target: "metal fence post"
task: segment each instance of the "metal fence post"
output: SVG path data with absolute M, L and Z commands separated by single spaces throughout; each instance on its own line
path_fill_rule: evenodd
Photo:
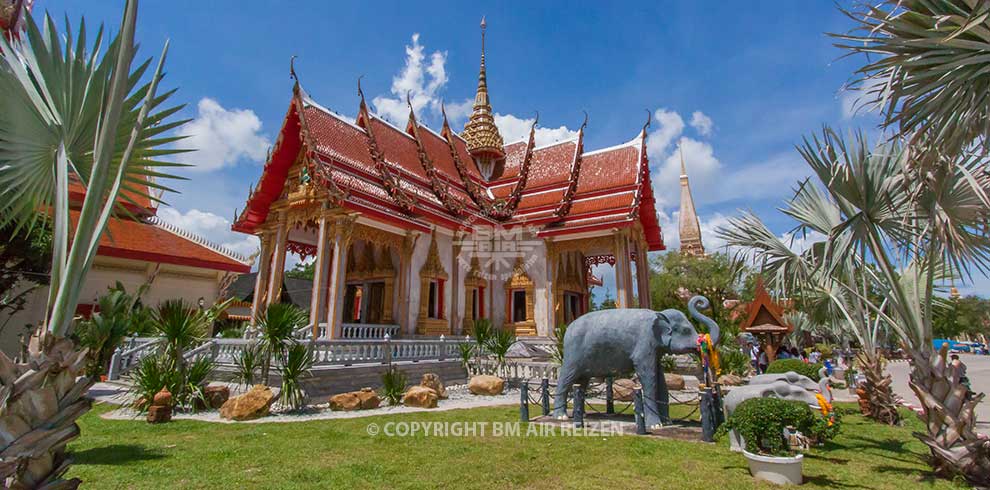
M 584 421 L 585 409 L 584 405 L 585 401 L 585 391 L 583 385 L 578 385 L 574 392 L 573 422 L 575 428 L 580 428 L 584 427 Z
M 521 384 L 520 389 L 520 420 L 523 422 L 529 422 L 529 398 L 528 381 L 526 381 Z
M 549 382 L 548 378 L 543 378 L 541 381 L 541 406 L 543 415 L 546 416 L 550 414 L 549 391 Z
M 700 395 L 700 404 L 702 428 L 702 440 L 706 442 L 713 442 L 716 425 L 715 416 L 713 408 L 713 397 L 711 388 L 705 388 Z
M 636 426 L 636 434 L 643 435 L 647 434 L 645 419 L 643 397 L 642 389 L 636 389 L 634 392 L 634 406 Z
M 614 404 L 613 381 L 615 380 L 610 376 L 606 378 L 605 396 L 606 398 L 606 414 L 614 414 Z

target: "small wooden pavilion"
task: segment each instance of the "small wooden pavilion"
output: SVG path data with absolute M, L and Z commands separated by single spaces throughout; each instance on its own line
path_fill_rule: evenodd
M 759 341 L 768 358 L 768 362 L 772 362 L 776 359 L 776 355 L 785 337 L 793 331 L 793 326 L 783 320 L 783 307 L 773 300 L 764 286 L 762 279 L 758 279 L 756 287 L 755 298 L 747 307 L 746 315 L 740 327 L 741 331 L 754 335 Z

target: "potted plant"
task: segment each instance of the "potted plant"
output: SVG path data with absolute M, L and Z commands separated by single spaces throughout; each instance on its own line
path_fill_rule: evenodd
M 800 484 L 804 481 L 802 475 L 803 457 L 792 442 L 802 439 L 802 435 L 816 437 L 816 416 L 807 404 L 797 401 L 774 398 L 754 398 L 745 401 L 738 406 L 724 426 L 723 431 L 735 430 L 744 442 L 744 455 L 748 462 L 751 474 L 756 478 L 778 484 Z

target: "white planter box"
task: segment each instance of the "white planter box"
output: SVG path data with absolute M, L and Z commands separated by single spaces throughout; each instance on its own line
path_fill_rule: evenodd
M 799 454 L 793 457 L 780 457 L 766 456 L 750 453 L 744 450 L 743 453 L 747 460 L 751 474 L 757 479 L 762 480 L 781 485 L 799 485 L 803 483 L 802 469 L 803 465 L 803 455 Z

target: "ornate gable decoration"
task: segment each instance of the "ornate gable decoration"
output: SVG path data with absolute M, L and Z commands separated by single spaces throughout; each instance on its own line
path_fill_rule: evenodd
M 554 212 L 554 216 L 560 221 L 569 214 L 577 188 L 581 170 L 582 163 L 583 141 L 584 131 L 587 125 L 588 120 L 587 113 L 585 113 L 585 118 L 579 130 L 574 160 L 571 170 L 568 186 L 557 209 Z
M 375 138 L 371 119 L 360 84 L 360 79 L 358 85 L 358 91 L 360 98 L 359 115 L 358 124 L 362 123 L 365 130 L 369 152 L 381 179 L 383 183 L 383 187 L 399 208 L 408 214 L 413 214 L 417 203 L 416 199 L 404 190 L 401 186 L 401 182 L 392 172 L 381 151 Z
M 417 151 L 417 155 L 430 183 L 432 189 L 437 198 L 441 201 L 446 209 L 455 216 L 459 216 L 464 213 L 465 203 L 461 200 L 453 196 L 449 189 L 449 185 L 439 177 L 439 173 L 426 151 L 419 134 L 418 125 L 411 102 L 407 93 L 407 102 L 410 111 L 408 124 L 410 133 L 411 133 L 416 144 Z
M 435 233 L 431 235 L 431 241 L 427 258 L 420 271 L 420 276 L 426 278 L 432 278 L 447 279 L 448 275 L 444 268 L 441 260 L 439 256 L 438 248 Z
M 472 287 L 484 286 L 487 282 L 481 270 L 479 258 L 476 255 L 472 257 L 470 264 L 470 268 L 467 272 L 464 282 L 466 287 Z
M 748 305 L 746 317 L 739 327 L 741 331 L 757 333 L 764 332 L 784 332 L 789 333 L 793 331 L 793 326 L 786 323 L 783 319 L 783 308 L 771 298 L 764 286 L 762 278 L 758 278 L 754 300 Z

